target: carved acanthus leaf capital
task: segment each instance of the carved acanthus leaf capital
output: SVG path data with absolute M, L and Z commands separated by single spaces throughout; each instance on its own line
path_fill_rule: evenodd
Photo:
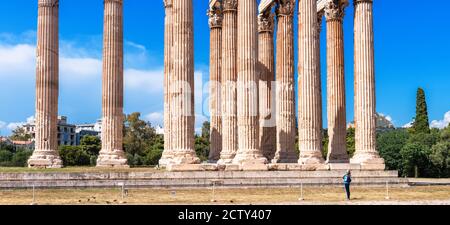
M 277 16 L 288 16 L 292 17 L 294 13 L 295 7 L 295 0 L 279 0 L 276 8 L 276 12 Z
M 373 0 L 355 0 L 353 1 L 354 5 L 356 5 L 360 3 L 368 3 L 373 4 Z
M 209 9 L 207 12 L 207 14 L 209 18 L 208 20 L 209 26 L 211 29 L 214 28 L 220 28 L 222 27 L 223 19 L 223 14 L 221 9 L 219 8 L 215 8 L 213 9 Z
M 40 0 L 38 3 L 38 7 L 45 7 L 54 8 L 59 6 L 59 0 Z
M 237 11 L 238 1 L 239 0 L 222 0 L 222 7 L 224 12 L 229 11 Z
M 345 7 L 349 6 L 348 5 L 348 1 L 337 0 L 333 0 L 329 2 L 328 2 L 325 7 L 325 16 L 327 20 L 328 21 L 337 20 L 342 21 L 344 17 L 345 13 Z
M 163 0 L 164 6 L 166 8 L 171 8 L 173 5 L 173 0 Z
M 263 32 L 272 32 L 273 34 L 274 28 L 274 14 L 269 10 L 267 10 L 267 11 L 261 14 L 259 14 L 258 19 L 258 30 L 260 33 Z

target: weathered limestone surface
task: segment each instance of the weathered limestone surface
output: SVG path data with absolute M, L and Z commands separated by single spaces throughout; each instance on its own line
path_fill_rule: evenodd
M 194 145 L 194 124 L 195 120 L 194 107 L 194 56 L 193 51 L 194 47 L 193 36 L 193 5 L 192 0 L 173 0 L 173 60 L 172 83 L 170 84 L 171 120 L 171 146 L 173 153 L 173 159 L 170 160 L 169 164 L 193 164 L 200 163 L 200 159 L 196 155 Z
M 104 0 L 104 28 L 103 66 L 102 89 L 102 147 L 97 160 L 97 167 L 127 167 L 127 160 L 122 148 L 123 130 L 123 121 L 124 117 L 123 112 L 123 0 Z
M 275 115 L 273 112 L 275 107 L 273 102 L 272 85 L 275 79 L 274 68 L 274 41 L 273 37 L 274 27 L 274 16 L 269 9 L 268 11 L 261 13 L 258 17 L 258 45 L 259 43 L 258 54 L 259 60 L 258 65 L 260 74 L 259 85 L 259 100 L 260 122 L 260 146 L 262 153 L 267 159 L 271 159 L 274 157 L 276 148 L 276 126 Z
M 384 160 L 379 155 L 376 149 L 376 119 L 375 112 L 376 108 L 375 89 L 374 58 L 374 45 L 373 22 L 373 0 L 354 0 L 355 11 L 354 22 L 354 59 L 355 87 L 355 98 L 354 102 L 355 106 L 355 153 L 350 163 L 370 164 L 374 164 L 384 168 Z
M 219 164 L 226 164 L 231 163 L 234 158 L 237 151 L 238 145 L 237 120 L 237 59 L 237 0 L 222 0 L 223 13 L 222 36 L 222 79 L 221 77 L 222 85 L 221 93 L 222 115 L 222 150 L 220 156 Z
M 58 168 L 62 167 L 62 162 L 58 153 L 57 133 L 58 113 L 59 66 L 59 47 L 58 32 L 59 0 L 38 0 L 38 7 L 37 51 L 36 85 L 36 124 L 35 149 L 28 162 L 28 167 L 47 168 Z
M 344 49 L 343 28 L 344 8 L 348 5 L 348 1 L 344 0 L 338 1 L 331 1 L 326 5 L 325 12 L 327 28 L 327 98 L 328 132 L 329 140 L 327 162 L 332 163 L 348 163 L 349 159 L 346 147 L 346 112 L 345 89 L 344 66 Z
M 295 129 L 295 101 L 294 78 L 294 72 L 295 68 L 294 61 L 294 26 L 293 17 L 295 6 L 295 0 L 280 0 L 276 10 L 278 26 L 277 25 L 276 72 L 277 75 L 276 96 L 277 105 L 276 110 L 277 132 L 277 148 L 274 159 L 271 161 L 274 163 L 294 163 L 299 160 L 295 151 L 295 138 L 296 134 Z
M 164 46 L 164 150 L 161 157 L 159 161 L 159 166 L 165 167 L 170 160 L 173 156 L 173 152 L 171 148 L 171 144 L 172 140 L 171 137 L 171 121 L 170 117 L 171 113 L 170 108 L 170 90 L 172 68 L 173 62 L 172 58 L 173 38 L 173 19 L 172 14 L 173 4 L 173 0 L 164 0 L 165 13 Z
M 321 132 L 322 128 L 321 111 L 321 98 L 320 75 L 317 64 L 319 54 L 317 34 L 318 31 L 317 26 L 318 21 L 316 0 L 303 0 L 299 2 L 299 61 L 298 71 L 299 75 L 299 86 L 298 108 L 299 144 L 300 156 L 299 163 L 316 165 L 324 162 L 321 151 L 322 147 Z
M 240 164 L 253 162 L 256 163 L 266 163 L 267 159 L 262 154 L 259 148 L 259 117 L 258 94 L 258 71 L 257 64 L 258 60 L 257 17 L 257 7 L 256 0 L 240 0 L 238 6 L 238 43 L 237 47 L 238 53 L 238 78 L 237 93 L 238 103 L 237 107 L 238 117 L 238 150 L 232 163 Z
M 210 127 L 210 145 L 209 162 L 217 162 L 220 158 L 220 154 L 222 147 L 222 130 L 221 107 L 221 79 L 222 41 L 222 28 L 223 16 L 221 6 L 217 8 L 211 9 L 208 11 L 210 31 L 210 104 L 210 112 L 211 116 Z

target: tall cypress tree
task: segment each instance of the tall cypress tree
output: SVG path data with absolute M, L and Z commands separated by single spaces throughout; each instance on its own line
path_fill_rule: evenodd
M 416 100 L 416 116 L 412 127 L 412 131 L 415 133 L 430 133 L 429 122 L 427 107 L 424 90 L 422 88 L 418 88 Z

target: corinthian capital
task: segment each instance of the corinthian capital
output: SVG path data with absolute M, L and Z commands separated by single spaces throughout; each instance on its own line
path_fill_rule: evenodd
M 51 8 L 58 7 L 59 5 L 59 0 L 39 0 L 38 5 L 38 7 L 47 7 Z
M 237 9 L 238 1 L 236 0 L 222 0 L 222 5 L 224 13 L 226 11 L 236 11 Z
M 273 34 L 274 28 L 274 14 L 269 10 L 261 14 L 259 14 L 258 19 L 258 30 L 260 33 L 263 32 L 272 32 Z
M 207 12 L 207 14 L 209 18 L 208 22 L 211 29 L 214 28 L 218 28 L 222 27 L 223 18 L 223 14 L 221 9 L 219 8 L 215 8 L 213 9 L 209 9 Z
M 365 3 L 363 2 L 368 3 L 372 4 L 373 2 L 373 0 L 354 0 L 354 5 L 356 5 L 360 3 Z
M 294 13 L 295 5 L 295 0 L 279 0 L 277 5 L 276 12 L 277 16 L 288 16 L 292 17 Z
M 333 0 L 329 2 L 328 2 L 325 7 L 325 16 L 327 20 L 327 21 L 336 20 L 342 21 L 345 14 L 345 7 L 349 6 L 348 5 L 348 1 L 346 0 Z
M 173 0 L 163 0 L 164 6 L 166 8 L 171 8 L 173 5 Z

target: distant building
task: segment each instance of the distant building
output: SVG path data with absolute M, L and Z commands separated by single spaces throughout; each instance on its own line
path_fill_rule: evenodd
M 76 125 L 71 124 L 67 123 L 67 117 L 65 116 L 59 116 L 58 119 L 58 129 L 57 127 L 58 135 L 57 133 L 58 141 L 58 145 L 66 145 L 75 146 L 76 144 Z M 31 141 L 34 142 L 35 138 L 35 121 L 32 122 L 24 125 L 23 124 L 23 129 L 24 127 L 26 133 L 30 134 L 32 137 Z
M 101 138 L 102 121 L 100 118 L 96 123 L 92 124 L 86 124 L 76 125 L 76 145 L 80 145 L 80 142 L 83 137 L 88 135 L 91 136 L 96 136 L 100 138 Z

